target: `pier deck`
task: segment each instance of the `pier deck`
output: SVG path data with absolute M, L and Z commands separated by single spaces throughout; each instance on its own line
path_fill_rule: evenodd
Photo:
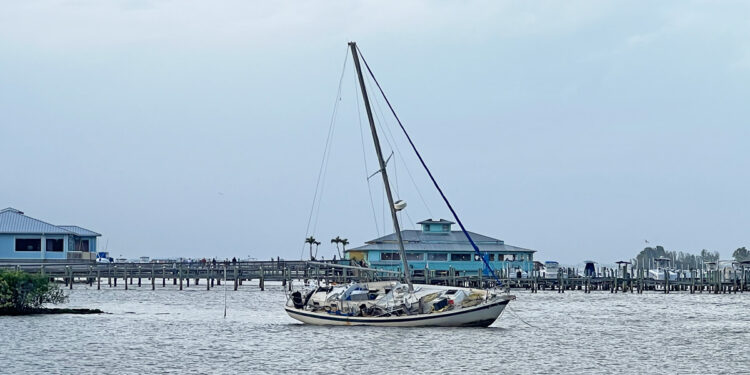
M 236 290 L 246 282 L 256 281 L 259 288 L 263 291 L 266 281 L 276 281 L 291 287 L 291 280 L 305 281 L 316 280 L 329 284 L 356 281 L 397 280 L 401 278 L 397 272 L 343 265 L 341 261 L 282 261 L 267 261 L 200 263 L 190 262 L 156 263 L 107 263 L 75 262 L 47 263 L 0 263 L 0 269 L 10 269 L 42 274 L 61 282 L 71 289 L 75 283 L 87 283 L 100 289 L 103 283 L 106 287 L 118 287 L 118 280 L 121 288 L 138 287 L 165 287 L 168 282 L 181 288 L 212 288 L 226 281 Z M 675 280 L 657 280 L 645 277 L 647 270 L 635 269 L 624 277 L 618 277 L 616 272 L 602 277 L 559 276 L 553 279 L 536 276 L 527 278 L 508 278 L 501 270 L 497 271 L 503 286 L 513 289 L 525 289 L 535 292 L 541 290 L 561 293 L 577 290 L 586 293 L 597 290 L 602 291 L 640 293 L 651 291 L 666 293 L 681 291 L 693 293 L 734 293 L 747 291 L 750 274 L 750 269 L 742 268 L 729 273 L 718 271 L 696 271 L 693 277 L 682 277 Z M 438 271 L 425 269 L 412 271 L 412 280 L 416 283 L 479 287 L 494 287 L 496 282 L 491 276 L 483 275 L 480 269 L 475 272 Z

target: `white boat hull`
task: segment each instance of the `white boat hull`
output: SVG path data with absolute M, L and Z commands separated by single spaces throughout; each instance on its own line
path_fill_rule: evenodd
M 284 307 L 290 317 L 307 324 L 322 325 L 344 325 L 351 326 L 355 325 L 372 326 L 407 327 L 439 326 L 450 327 L 469 326 L 486 327 L 490 325 L 496 320 L 513 297 L 509 296 L 503 296 L 493 301 L 487 302 L 477 306 L 439 313 L 423 314 L 408 316 L 370 317 L 343 316 L 321 312 L 313 312 L 288 306 Z

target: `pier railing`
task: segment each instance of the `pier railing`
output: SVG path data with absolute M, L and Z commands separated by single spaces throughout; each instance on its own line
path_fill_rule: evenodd
M 72 289 L 75 282 L 85 282 L 100 289 L 103 282 L 110 287 L 118 287 L 118 278 L 126 290 L 131 285 L 143 286 L 146 281 L 155 290 L 158 283 L 164 288 L 168 281 L 181 289 L 203 285 L 208 289 L 225 281 L 233 284 L 234 291 L 244 283 L 256 280 L 260 288 L 264 290 L 266 281 L 278 281 L 290 287 L 293 280 L 318 282 L 328 284 L 356 281 L 401 280 L 401 273 L 396 271 L 362 267 L 343 261 L 283 261 L 200 262 L 136 263 L 95 263 L 88 261 L 69 260 L 55 263 L 11 262 L 0 262 L 0 269 L 11 269 L 43 274 L 61 282 Z M 678 273 L 676 278 L 655 279 L 650 277 L 648 270 L 637 268 L 624 273 L 614 269 L 595 276 L 579 276 L 562 272 L 551 278 L 532 273 L 531 277 L 515 278 L 513 272 L 496 271 L 503 287 L 528 289 L 533 292 L 540 290 L 551 290 L 562 294 L 566 291 L 579 290 L 587 293 L 593 290 L 619 292 L 642 293 L 646 291 L 656 291 L 664 293 L 683 291 L 694 293 L 734 293 L 747 291 L 750 278 L 750 267 L 743 266 L 734 269 L 708 271 L 700 270 Z M 433 270 L 412 270 L 411 277 L 415 283 L 478 287 L 495 287 L 495 279 L 482 271 Z

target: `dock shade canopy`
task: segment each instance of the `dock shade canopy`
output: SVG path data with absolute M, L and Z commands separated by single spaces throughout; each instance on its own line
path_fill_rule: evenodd
M 15 247 L 16 251 L 41 251 L 41 238 L 15 238 Z
M 64 244 L 63 239 L 46 239 L 46 251 L 51 252 L 62 252 L 64 251 L 63 242 Z

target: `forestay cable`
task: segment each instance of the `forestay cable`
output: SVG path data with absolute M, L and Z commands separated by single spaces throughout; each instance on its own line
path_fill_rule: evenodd
M 427 166 L 425 162 L 402 123 L 396 113 L 394 109 L 374 75 L 366 60 L 362 54 L 361 50 L 357 47 L 360 57 L 364 63 L 369 73 L 387 104 L 416 155 L 429 176 L 431 180 L 454 217 L 473 248 L 476 254 L 482 259 L 485 266 L 492 275 L 496 281 L 498 286 L 503 284 L 500 280 L 489 263 L 486 256 L 482 254 L 477 246 L 465 228 L 463 224 Z

